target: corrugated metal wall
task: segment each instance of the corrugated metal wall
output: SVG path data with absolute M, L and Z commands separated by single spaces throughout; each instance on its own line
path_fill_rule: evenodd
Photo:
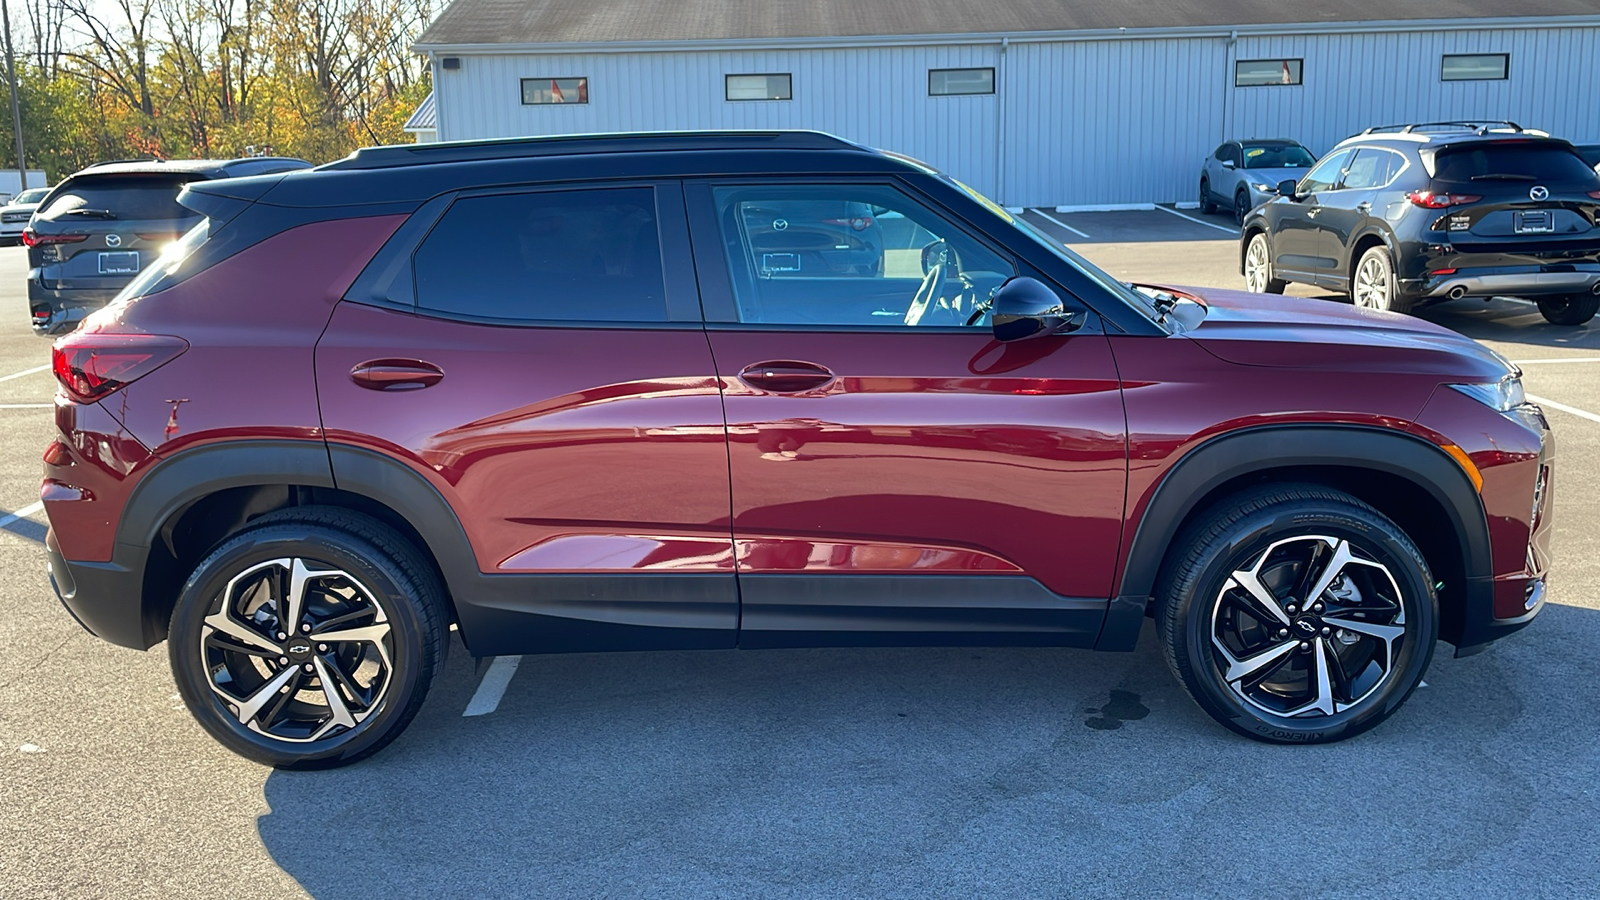
M 441 140 L 581 132 L 709 128 L 814 128 L 923 159 L 1012 206 L 1096 205 L 1193 200 L 1201 158 L 1226 137 L 1281 136 L 1297 138 L 1319 155 L 1342 138 L 1372 124 L 1459 118 L 1506 118 L 1579 141 L 1600 143 L 1600 27 L 1247 37 L 1076 41 L 947 46 L 548 55 L 463 55 L 460 71 L 440 71 L 435 83 Z M 999 66 L 998 96 L 928 97 L 928 69 Z M 1441 82 L 1440 59 L 1444 53 L 1510 53 L 1511 78 L 1497 82 Z M 793 74 L 793 101 L 731 103 L 723 98 L 725 74 L 785 72 Z M 1234 59 L 1303 58 L 1303 85 L 1233 88 Z M 522 106 L 520 78 L 589 77 L 588 105 Z

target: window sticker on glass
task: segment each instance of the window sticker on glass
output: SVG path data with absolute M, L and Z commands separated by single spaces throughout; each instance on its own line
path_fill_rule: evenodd
M 1254 148 L 1247 151 L 1246 156 L 1252 158 L 1262 156 L 1266 152 L 1264 148 Z

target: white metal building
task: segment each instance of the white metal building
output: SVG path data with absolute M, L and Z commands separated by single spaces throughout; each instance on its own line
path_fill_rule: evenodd
M 1581 142 L 1600 142 L 1600 0 L 1325 0 L 1315 3 L 1270 0 L 806 0 L 454 0 L 416 45 L 433 63 L 438 140 L 607 131 L 809 127 L 923 159 L 1010 206 L 1102 206 L 1194 200 L 1200 160 L 1225 138 L 1290 136 L 1320 155 L 1338 140 L 1373 124 L 1460 119 L 1505 119 Z

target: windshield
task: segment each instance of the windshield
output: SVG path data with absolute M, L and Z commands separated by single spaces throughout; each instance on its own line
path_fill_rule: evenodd
M 38 204 L 49 192 L 51 188 L 35 188 L 24 191 L 12 199 L 12 204 Z
M 170 285 L 158 284 L 177 272 L 182 263 L 197 249 L 206 242 L 210 235 L 210 218 L 202 220 L 176 241 L 165 245 L 153 261 L 118 293 L 113 302 L 147 295 Z
M 1244 144 L 1245 169 L 1306 168 L 1314 164 L 1315 160 L 1310 152 L 1298 144 Z

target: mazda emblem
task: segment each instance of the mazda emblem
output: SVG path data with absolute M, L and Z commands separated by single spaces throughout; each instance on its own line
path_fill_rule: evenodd
M 1548 199 L 1549 195 L 1548 187 L 1542 186 L 1535 186 L 1529 190 L 1529 198 L 1536 201 L 1544 201 Z
M 789 224 L 785 219 L 778 218 L 773 221 L 773 228 L 777 231 L 782 231 L 786 230 Z
M 118 247 L 121 245 L 122 241 L 121 237 L 116 234 L 108 234 L 105 238 L 106 247 Z

